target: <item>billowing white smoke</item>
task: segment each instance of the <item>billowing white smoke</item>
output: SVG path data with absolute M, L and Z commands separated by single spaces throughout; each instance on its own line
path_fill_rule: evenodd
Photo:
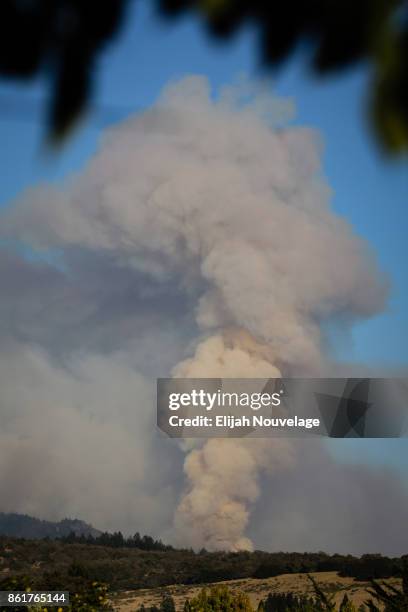
M 244 534 L 249 520 L 250 508 L 260 494 L 259 476 L 262 470 L 276 470 L 291 467 L 294 462 L 294 446 L 285 440 L 213 439 L 190 452 L 185 463 L 185 471 L 188 481 L 188 488 L 177 509 L 175 526 L 181 542 L 186 539 L 196 547 L 204 546 L 208 549 L 236 550 L 252 548 L 252 543 Z M 194 357 L 179 364 L 173 371 L 174 376 L 187 378 L 212 377 L 232 378 L 236 377 L 261 378 L 280 377 L 280 372 L 262 353 L 261 348 L 247 333 L 235 334 L 228 333 L 210 337 L 199 344 Z
M 197 549 L 204 545 L 207 549 L 236 550 L 245 549 L 249 550 L 253 547 L 250 539 L 244 535 L 248 524 L 251 507 L 260 495 L 260 487 L 259 476 L 261 471 L 271 471 L 286 470 L 295 464 L 294 447 L 285 440 L 275 439 L 272 445 L 270 440 L 238 439 L 211 439 L 201 448 L 192 450 L 188 455 L 185 464 L 185 472 L 188 479 L 189 487 L 177 508 L 175 525 L 179 535 Z
M 255 90 L 240 99 L 240 90 L 230 89 L 213 100 L 206 79 L 192 76 L 167 88 L 155 107 L 111 130 L 85 172 L 62 191 L 50 187 L 33 190 L 12 207 L 2 222 L 2 234 L 31 244 L 33 248 L 62 250 L 68 269 L 74 253 L 103 254 L 118 271 L 131 270 L 147 280 L 148 287 L 169 287 L 183 295 L 195 315 L 191 356 L 174 368 L 174 376 L 264 377 L 294 374 L 305 375 L 320 372 L 325 358 L 322 349 L 326 340 L 322 331 L 334 320 L 348 325 L 357 319 L 371 316 L 383 307 L 386 290 L 367 247 L 329 207 L 330 192 L 320 172 L 320 141 L 310 129 L 283 126 L 292 105 Z M 251 508 L 258 496 L 261 470 L 287 470 L 296 460 L 296 447 L 284 441 L 213 440 L 188 452 L 185 464 L 187 486 L 176 513 L 175 525 L 183 542 L 210 548 L 249 548 L 251 544 L 244 534 Z M 157 289 L 160 302 L 167 299 Z

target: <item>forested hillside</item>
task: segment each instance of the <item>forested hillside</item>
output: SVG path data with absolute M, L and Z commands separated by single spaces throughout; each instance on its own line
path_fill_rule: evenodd
M 97 537 L 101 532 L 94 528 L 90 525 L 78 519 L 65 519 L 59 522 L 52 522 L 43 520 L 26 515 L 14 513 L 4 513 L 0 512 L 0 535 L 19 538 L 36 539 L 51 538 L 51 539 L 63 537 L 73 533 L 79 536 L 83 535 Z
M 288 573 L 302 573 L 328 571 L 338 571 L 342 575 L 366 579 L 371 578 L 385 578 L 401 575 L 402 559 L 391 559 L 377 555 L 367 555 L 360 558 L 322 553 L 268 553 L 259 551 L 230 553 L 226 552 L 205 552 L 195 553 L 190 550 L 143 550 L 135 547 L 93 544 L 91 537 L 87 543 L 70 542 L 58 540 L 23 540 L 0 537 L 0 577 L 19 576 L 28 577 L 32 586 L 41 589 L 63 588 L 74 591 L 85 579 L 105 582 L 113 589 L 129 589 L 152 588 L 174 584 L 195 584 L 210 583 L 241 578 L 261 578 Z

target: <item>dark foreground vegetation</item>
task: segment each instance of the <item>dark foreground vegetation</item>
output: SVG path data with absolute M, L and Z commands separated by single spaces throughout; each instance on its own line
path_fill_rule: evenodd
M 408 610 L 408 566 L 405 565 L 402 589 L 397 589 L 385 583 L 381 584 L 371 579 L 371 589 L 367 590 L 367 600 L 357 608 L 345 593 L 338 606 L 334 601 L 334 594 L 329 594 L 323 591 L 316 580 L 309 575 L 309 578 L 313 586 L 313 594 L 309 596 L 290 593 L 270 593 L 265 599 L 260 601 L 255 611 L 258 612 L 381 612 L 402 612 Z M 232 593 L 225 584 L 208 589 L 203 588 L 199 594 L 190 600 L 185 601 L 183 612 L 255 612 L 249 598 L 245 593 L 239 592 Z M 140 607 L 138 612 L 175 612 L 175 605 L 172 597 L 164 596 L 160 607 L 154 606 L 150 608 Z
M 203 588 L 198 595 L 184 603 L 183 612 L 360 612 L 400 612 L 408 610 L 408 593 L 405 580 L 401 591 L 385 584 L 382 586 L 372 580 L 372 590 L 367 592 L 373 596 L 357 608 L 345 593 L 339 605 L 334 604 L 334 596 L 324 592 L 313 578 L 309 576 L 314 588 L 314 593 L 309 596 L 287 593 L 269 593 L 265 600 L 261 600 L 255 610 L 252 606 L 248 595 L 242 592 L 233 592 L 225 585 Z M 94 582 L 80 592 L 71 595 L 71 601 L 69 606 L 64 608 L 66 612 L 93 612 L 114 610 L 112 603 L 108 596 L 107 586 Z M 176 612 L 175 602 L 171 596 L 165 594 L 160 605 L 147 608 L 143 605 L 139 608 L 137 612 Z M 17 612 L 25 610 L 29 612 L 51 612 L 51 608 L 40 607 L 14 608 Z M 22 588 L 21 584 L 14 580 L 8 583 L 8 589 Z M 57 612 L 62 612 L 63 608 L 56 608 Z M 5 608 L 0 612 L 8 612 Z

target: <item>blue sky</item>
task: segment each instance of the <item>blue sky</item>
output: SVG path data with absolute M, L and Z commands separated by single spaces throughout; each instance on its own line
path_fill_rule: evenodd
M 354 332 L 352 345 L 339 346 L 340 353 L 348 359 L 372 363 L 406 363 L 407 355 L 404 331 L 407 327 L 408 289 L 405 272 L 408 250 L 406 238 L 408 178 L 405 160 L 396 161 L 385 158 L 373 138 L 365 112 L 366 84 L 370 78 L 365 68 L 318 82 L 310 72 L 302 55 L 284 67 L 275 77 L 276 92 L 294 98 L 298 111 L 296 122 L 313 126 L 319 130 L 324 142 L 324 171 L 333 190 L 333 207 L 350 221 L 358 233 L 370 242 L 383 268 L 390 277 L 392 288 L 390 305 L 384 314 L 359 326 Z M 214 88 L 233 81 L 241 71 L 256 75 L 258 71 L 253 33 L 245 31 L 231 44 L 216 44 L 208 38 L 202 27 L 189 17 L 175 22 L 159 21 L 148 9 L 148 3 L 132 3 L 127 22 L 117 40 L 108 48 L 99 64 L 95 100 L 99 106 L 115 109 L 115 115 L 121 117 L 151 104 L 168 81 L 190 73 L 207 74 Z M 43 133 L 43 108 L 38 102 L 47 96 L 46 83 L 40 79 L 30 85 L 9 83 L 0 85 L 0 95 L 8 100 L 22 99 L 27 105 L 28 113 L 17 118 L 0 111 L 1 164 L 0 203 L 5 204 L 27 186 L 45 179 L 55 180 L 80 168 L 95 149 L 103 124 L 97 114 L 91 115 L 64 150 L 54 160 L 41 155 L 41 140 Z
M 324 171 L 333 190 L 333 207 L 350 221 L 358 233 L 370 242 L 392 283 L 392 292 L 389 307 L 385 313 L 359 326 L 353 334 L 353 344 L 339 347 L 344 358 L 368 363 L 403 364 L 407 363 L 406 334 L 408 311 L 408 284 L 406 278 L 406 262 L 408 258 L 408 243 L 406 239 L 408 178 L 405 161 L 386 160 L 373 139 L 364 110 L 368 70 L 361 68 L 317 83 L 302 56 L 288 63 L 275 77 L 276 92 L 293 98 L 298 109 L 297 122 L 315 127 L 321 133 L 324 143 Z M 253 33 L 245 30 L 232 44 L 220 45 L 208 39 L 202 27 L 189 17 L 175 22 L 160 22 L 149 10 L 149 3 L 131 3 L 128 21 L 119 37 L 107 50 L 99 64 L 95 96 L 98 106 L 116 109 L 117 116 L 121 117 L 150 105 L 168 81 L 190 73 L 206 74 L 215 88 L 232 81 L 242 72 L 256 75 L 258 71 Z M 30 105 L 30 101 L 44 99 L 47 95 L 46 82 L 40 79 L 30 85 L 5 83 L 0 86 L 0 96 L 10 100 L 27 100 L 27 116 L 11 117 L 0 110 L 1 166 L 0 203 L 5 205 L 24 188 L 45 179 L 56 180 L 81 168 L 95 149 L 103 126 L 94 113 L 59 155 L 52 159 L 43 157 L 41 153 L 43 126 L 41 104 Z M 391 453 L 400 466 L 406 446 L 398 442 L 398 452 Z

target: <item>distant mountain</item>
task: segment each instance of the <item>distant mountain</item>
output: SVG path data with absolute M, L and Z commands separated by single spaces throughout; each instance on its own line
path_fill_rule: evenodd
M 33 539 L 38 539 L 47 538 L 54 539 L 67 536 L 72 533 L 78 536 L 82 535 L 96 537 L 102 533 L 90 525 L 78 519 L 70 519 L 66 518 L 59 522 L 53 522 L 42 520 L 26 515 L 14 513 L 4 513 L 0 512 L 0 535 L 18 538 Z

